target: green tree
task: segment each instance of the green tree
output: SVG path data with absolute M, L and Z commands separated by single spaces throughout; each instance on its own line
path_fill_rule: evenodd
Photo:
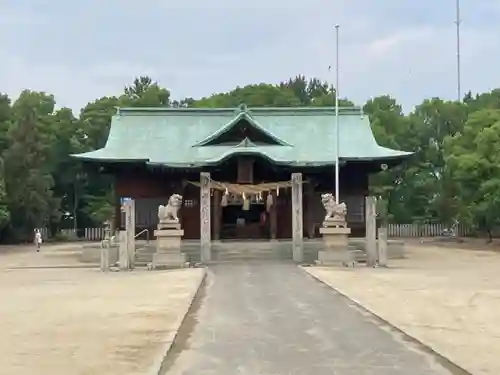
M 125 87 L 124 94 L 120 99 L 123 106 L 146 107 L 166 106 L 170 106 L 170 90 L 160 87 L 158 83 L 153 81 L 149 76 L 141 76 L 134 79 L 133 84 Z
M 10 220 L 10 211 L 8 205 L 7 195 L 5 183 L 3 163 L 0 159 L 0 233 L 2 233 L 4 228 L 9 224 Z
M 468 114 L 467 106 L 458 102 L 444 101 L 437 98 L 430 100 L 425 100 L 421 105 L 417 106 L 414 112 L 409 116 L 411 131 L 410 135 L 419 145 L 413 150 L 418 151 L 415 160 L 415 169 L 410 171 L 414 178 L 410 183 L 414 188 L 415 196 L 420 197 L 418 204 L 426 208 L 420 212 L 427 219 L 436 219 L 441 222 L 452 222 L 457 213 L 453 204 L 455 195 L 453 182 L 445 172 L 445 164 L 443 147 L 445 138 L 457 134 L 463 130 Z
M 476 94 L 474 98 L 471 92 L 467 93 L 464 98 L 464 102 L 467 106 L 470 113 L 483 109 L 500 109 L 500 88 L 486 93 Z
M 55 110 L 55 98 L 50 94 L 25 90 L 13 104 L 8 96 L 0 93 L 0 233 L 24 238 L 31 235 L 33 227 L 50 225 L 53 232 L 65 227 L 97 225 L 114 213 L 114 199 L 112 180 L 98 169 L 84 164 L 69 155 L 103 148 L 109 132 L 111 120 L 116 113 L 116 107 L 158 106 L 187 107 L 235 107 L 243 103 L 251 107 L 334 106 L 336 91 L 327 81 L 298 75 L 277 84 L 262 83 L 249 85 L 199 99 L 172 100 L 169 90 L 147 76 L 139 76 L 115 96 L 106 96 L 89 102 L 76 117 L 68 107 Z M 370 192 L 378 198 L 377 203 L 380 209 L 387 213 L 386 218 L 393 222 L 406 223 L 425 221 L 451 222 L 456 218 L 489 233 L 500 223 L 497 191 L 500 187 L 497 155 L 499 130 L 500 88 L 489 92 L 474 94 L 468 91 L 462 102 L 445 101 L 438 98 L 426 99 L 409 114 L 405 114 L 395 98 L 385 95 L 368 100 L 362 108 L 369 117 L 375 138 L 381 146 L 415 152 L 413 156 L 400 165 L 372 175 L 370 181 Z M 355 105 L 347 98 L 338 98 L 341 106 Z
M 11 123 L 12 117 L 12 113 L 11 102 L 10 98 L 6 95 L 0 93 L 0 155 L 7 147 L 7 134 Z
M 368 100 L 364 105 L 363 110 L 369 117 L 372 130 L 377 141 L 382 146 L 402 150 L 411 151 L 416 147 L 408 136 L 409 130 L 409 123 L 408 119 L 404 114 L 401 107 L 394 98 L 385 95 Z M 377 203 L 379 208 L 382 208 L 387 220 L 394 222 L 411 222 L 411 216 L 413 212 L 407 208 L 407 199 L 412 195 L 407 189 L 407 185 L 404 180 L 412 175 L 406 171 L 412 165 L 404 162 L 403 164 L 391 169 L 374 174 L 370 178 L 370 193 L 378 198 Z
M 7 226 L 10 220 L 10 212 L 8 206 L 4 172 L 4 165 L 2 155 L 7 147 L 7 136 L 11 121 L 12 115 L 11 103 L 10 98 L 6 95 L 0 93 L 0 233 L 3 233 L 3 229 Z M 0 239 L 0 241 L 3 237 L 3 234 Z
M 53 180 L 50 173 L 50 166 L 48 162 L 49 148 L 47 144 L 47 137 L 44 129 L 55 104 L 52 96 L 43 93 L 24 91 L 13 105 L 14 117 L 14 122 L 8 134 L 8 147 L 4 154 L 4 165 L 7 200 L 11 218 L 11 226 L 16 237 L 28 239 L 31 235 L 33 228 L 46 226 L 52 216 L 57 215 L 58 202 L 52 195 Z
M 454 198 L 460 220 L 474 226 L 481 231 L 486 231 L 491 241 L 493 229 L 500 224 L 500 155 L 498 151 L 500 147 L 500 110 L 490 109 L 482 109 L 471 114 L 462 132 L 449 136 L 445 143 L 445 159 L 447 163 L 447 172 L 457 185 L 457 194 Z
M 296 106 L 300 105 L 300 100 L 296 97 L 291 89 L 284 88 L 280 88 L 274 85 L 266 84 L 262 83 L 257 85 L 250 85 L 243 87 L 239 87 L 227 93 L 215 94 L 207 98 L 203 98 L 192 103 L 193 107 L 229 108 L 238 106 L 243 103 L 251 107 L 273 107 Z
M 51 134 L 50 161 L 52 176 L 54 183 L 53 193 L 60 201 L 60 211 L 61 215 L 60 220 L 55 220 L 51 221 L 51 230 L 53 234 L 61 228 L 67 228 L 72 227 L 76 229 L 78 225 L 78 211 L 79 203 L 83 194 L 83 185 L 82 180 L 86 177 L 83 168 L 82 163 L 70 156 L 72 154 L 87 151 L 82 143 L 86 139 L 80 135 L 83 131 L 82 126 L 82 122 L 77 119 L 69 108 L 62 108 L 54 113 L 52 117 L 50 129 Z
M 187 102 L 190 106 L 197 107 L 227 108 L 236 107 L 243 103 L 250 107 L 288 107 L 311 106 L 334 106 L 335 102 L 335 90 L 327 82 L 323 82 L 317 79 L 312 79 L 308 81 L 304 76 L 299 76 L 292 79 L 282 82 L 277 85 L 263 83 L 250 85 L 239 87 L 226 93 L 220 93 L 198 100 L 193 101 L 189 100 Z M 339 102 L 340 106 L 353 106 L 352 102 L 346 99 L 339 98 Z
M 103 97 L 85 106 L 82 110 L 78 121 L 73 121 L 76 132 L 70 143 L 73 153 L 85 152 L 104 147 L 109 131 L 112 118 L 116 113 L 118 107 L 159 107 L 170 106 L 170 91 L 164 88 L 147 76 L 142 76 L 134 79 L 131 85 L 125 86 L 123 94 L 118 97 Z M 83 168 L 80 163 L 72 160 L 73 168 L 69 174 L 71 183 L 63 188 L 67 193 L 67 208 L 73 207 L 75 212 L 71 216 L 81 218 L 77 221 L 91 225 L 101 225 L 104 219 L 109 219 L 114 213 L 114 197 L 112 179 L 108 176 L 102 175 L 97 169 Z

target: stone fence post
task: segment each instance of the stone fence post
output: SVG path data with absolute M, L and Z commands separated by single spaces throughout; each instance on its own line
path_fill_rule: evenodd
M 378 252 L 378 265 L 381 267 L 387 267 L 388 261 L 388 249 L 387 232 L 387 228 L 383 227 L 382 227 L 378 229 L 378 240 L 377 244 Z

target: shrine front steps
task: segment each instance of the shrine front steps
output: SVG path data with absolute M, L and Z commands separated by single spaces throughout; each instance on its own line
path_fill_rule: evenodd
M 266 241 L 234 241 L 222 242 L 214 241 L 212 244 L 212 262 L 224 262 L 253 261 L 257 260 L 268 261 L 293 261 L 292 242 L 289 240 L 272 242 Z M 198 241 L 184 241 L 182 245 L 181 251 L 186 253 L 188 261 L 194 264 L 200 262 L 200 246 Z M 137 248 L 136 255 L 136 266 L 146 265 L 151 262 L 156 248 L 153 242 L 148 246 L 142 246 Z M 315 241 L 313 242 L 305 242 L 304 247 L 304 262 L 313 264 L 317 258 L 318 252 L 322 245 L 321 241 Z M 350 246 L 350 250 L 355 251 L 357 260 L 361 262 L 367 257 L 362 251 Z
M 255 241 L 236 241 L 222 242 L 214 241 L 211 246 L 212 254 L 212 261 L 235 261 L 258 260 L 292 260 L 292 249 L 290 241 L 263 242 Z M 152 261 L 152 257 L 156 250 L 156 248 L 153 241 L 147 246 L 143 246 L 137 247 L 136 254 L 136 265 L 144 265 Z M 194 263 L 200 262 L 200 246 L 198 241 L 183 241 L 181 249 L 187 256 L 189 262 Z
M 227 241 L 212 241 L 212 261 L 234 261 L 257 260 L 292 260 L 292 240 L 265 241 L 253 240 L 255 241 L 235 240 Z M 156 250 L 156 244 L 154 240 L 148 244 L 144 243 L 138 244 L 136 252 L 136 266 L 145 265 L 151 262 L 153 255 Z M 318 252 L 324 246 L 321 239 L 304 240 L 304 263 L 313 263 L 317 259 Z M 193 240 L 183 240 L 180 250 L 186 254 L 189 262 L 194 263 L 200 263 L 200 245 L 199 241 Z M 349 238 L 349 249 L 355 253 L 355 259 L 359 262 L 366 261 L 365 244 L 364 238 Z M 388 253 L 389 259 L 404 258 L 404 245 L 403 241 L 393 240 L 389 240 L 388 245 Z

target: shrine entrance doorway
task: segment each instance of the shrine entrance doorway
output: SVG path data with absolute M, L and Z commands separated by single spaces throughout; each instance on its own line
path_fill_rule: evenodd
M 235 194 L 230 194 L 227 198 L 227 204 L 221 208 L 221 227 L 220 240 L 235 239 L 270 239 L 269 220 L 269 214 L 266 210 L 266 206 L 264 200 L 256 196 L 249 198 L 249 202 L 245 203 L 242 197 Z

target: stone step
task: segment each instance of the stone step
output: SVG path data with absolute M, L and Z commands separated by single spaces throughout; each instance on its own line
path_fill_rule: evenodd
M 262 257 L 266 258 L 271 257 L 281 258 L 286 257 L 291 257 L 292 253 L 292 249 L 266 249 L 246 247 L 244 248 L 223 249 L 217 248 L 213 249 L 213 254 L 217 256 L 224 257 L 247 256 L 258 257 Z
M 232 247 L 226 246 L 222 247 L 218 246 L 213 246 L 212 251 L 212 259 L 218 261 L 251 260 L 288 260 L 292 259 L 292 250 L 290 246 L 278 246 L 274 249 L 270 248 L 258 247 L 254 248 L 250 245 L 241 246 L 241 244 Z M 146 264 L 152 262 L 153 255 L 157 249 L 152 246 L 138 248 L 136 252 L 136 263 L 142 263 Z M 195 263 L 200 261 L 200 248 L 192 245 L 187 247 L 183 247 L 182 251 L 186 254 L 189 261 Z M 359 262 L 366 261 L 366 253 L 355 246 L 350 245 L 349 250 L 354 252 L 354 258 Z M 304 260 L 312 262 L 317 259 L 317 251 L 322 248 L 316 249 L 304 248 Z
M 139 256 L 141 257 L 136 257 L 136 262 L 151 262 L 153 258 L 153 256 L 146 257 L 144 256 Z
M 278 256 L 274 254 L 214 254 L 213 257 L 214 260 L 242 260 L 247 259 L 264 260 L 268 260 L 277 259 L 275 260 L 284 259 L 291 259 L 291 256 Z

